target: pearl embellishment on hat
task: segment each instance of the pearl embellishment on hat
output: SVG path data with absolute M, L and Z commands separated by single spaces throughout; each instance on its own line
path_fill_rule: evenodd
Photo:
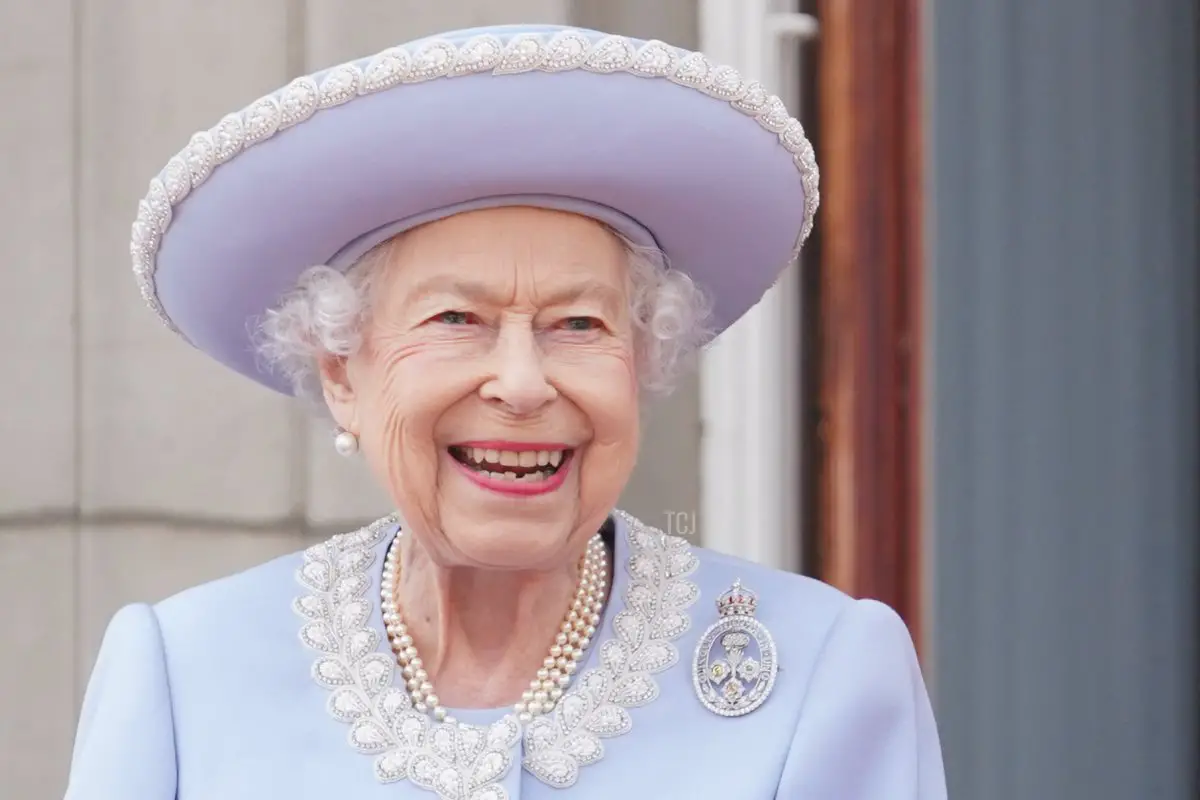
M 497 76 L 525 74 L 534 71 L 553 73 L 577 70 L 601 74 L 624 73 L 650 79 L 660 79 L 701 92 L 736 109 L 773 134 L 792 157 L 804 188 L 804 206 L 798 215 L 799 231 L 794 251 L 808 238 L 819 203 L 819 173 L 813 149 L 800 122 L 792 117 L 780 98 L 768 94 L 759 82 L 745 78 L 731 67 L 715 64 L 700 53 L 683 50 L 655 40 L 643 42 L 621 36 L 607 36 L 597 41 L 582 31 L 567 29 L 550 34 L 526 33 L 503 39 L 489 33 L 460 44 L 434 39 L 390 48 L 370 57 L 345 63 L 317 75 L 301 77 L 193 136 L 150 183 L 131 229 L 130 252 L 133 268 L 142 296 L 157 317 L 171 330 L 182 335 L 160 301 L 156 284 L 157 261 L 160 245 L 174 217 L 174 207 L 205 183 L 216 169 L 255 146 L 334 107 L 404 85 L 484 74 Z

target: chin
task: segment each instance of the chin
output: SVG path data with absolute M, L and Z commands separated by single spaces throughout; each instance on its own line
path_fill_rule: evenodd
M 485 521 L 478 521 L 451 512 L 443 514 L 443 533 L 449 543 L 468 563 L 486 568 L 507 569 L 550 569 L 562 564 L 567 555 L 568 539 L 574 526 L 574 519 L 529 520 L 523 516 L 514 517 L 501 515 Z
M 565 449 L 561 464 L 552 474 L 541 468 L 543 482 L 554 481 L 552 486 L 539 485 L 535 475 L 528 481 L 506 480 L 496 467 L 485 470 L 482 477 L 474 464 L 464 464 L 463 453 L 456 448 L 444 449 L 439 489 L 441 530 L 449 545 L 467 564 L 500 569 L 552 569 L 561 565 L 581 543 L 570 541 L 581 521 L 581 467 L 587 458 L 585 448 Z M 519 491 L 527 486 L 535 491 Z M 538 471 L 535 466 L 526 471 Z

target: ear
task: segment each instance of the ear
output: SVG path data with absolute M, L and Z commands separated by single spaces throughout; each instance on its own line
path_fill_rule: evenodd
M 349 376 L 348 358 L 326 354 L 319 359 L 318 364 L 324 399 L 334 421 L 344 430 L 357 434 L 357 422 L 358 398 Z

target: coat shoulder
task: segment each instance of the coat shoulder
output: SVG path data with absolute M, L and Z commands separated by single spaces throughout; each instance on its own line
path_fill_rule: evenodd
M 757 596 L 757 609 L 755 615 L 773 634 L 781 647 L 786 649 L 799 661 L 807 661 L 818 653 L 843 612 L 855 605 L 855 600 L 835 587 L 810 577 L 769 567 L 701 547 L 693 547 L 700 565 L 691 579 L 699 586 L 702 603 L 709 604 L 708 608 L 698 609 L 700 618 L 715 618 L 717 599 L 737 581 Z
M 296 579 L 297 572 L 303 564 L 303 551 L 290 553 L 230 575 L 186 589 L 157 603 L 154 608 L 167 638 L 172 639 L 171 633 L 186 631 L 194 638 L 208 631 L 226 631 L 247 625 L 282 624 L 294 629 L 294 614 L 290 614 L 291 600 L 302 591 Z
M 849 604 L 853 603 L 853 598 L 833 586 L 811 577 L 766 566 L 744 559 L 697 546 L 693 548 L 701 564 L 696 574 L 707 596 L 710 590 L 718 594 L 739 581 L 758 596 L 760 607 L 770 603 L 778 603 L 823 616 L 835 616 Z

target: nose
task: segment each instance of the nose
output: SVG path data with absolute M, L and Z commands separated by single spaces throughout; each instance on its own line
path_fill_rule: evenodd
M 523 416 L 534 413 L 557 397 L 557 391 L 547 379 L 543 366 L 541 354 L 532 330 L 525 326 L 508 325 L 503 328 L 497 340 L 493 356 L 494 366 L 490 376 L 480 389 L 480 396 L 488 402 L 502 406 L 512 414 Z

